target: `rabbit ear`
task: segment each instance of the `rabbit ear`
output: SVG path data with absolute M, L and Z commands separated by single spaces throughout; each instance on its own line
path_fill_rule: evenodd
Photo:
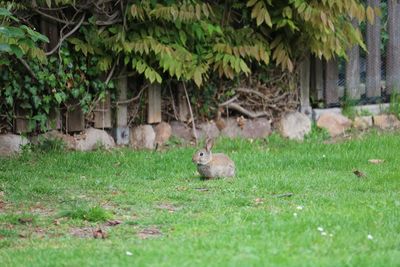
M 206 140 L 206 143 L 205 148 L 207 152 L 210 152 L 213 146 L 213 139 L 209 138 Z

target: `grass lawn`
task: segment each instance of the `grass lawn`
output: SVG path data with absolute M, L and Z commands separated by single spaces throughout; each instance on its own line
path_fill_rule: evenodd
M 205 181 L 200 180 L 191 159 L 194 147 L 175 147 L 163 152 L 134 151 L 126 149 L 85 153 L 77 152 L 26 153 L 19 157 L 0 160 L 0 266 L 7 266 L 375 266 L 400 266 L 400 133 L 371 133 L 362 137 L 329 145 L 316 138 L 301 143 L 285 141 L 274 135 L 267 140 L 251 142 L 243 140 L 218 140 L 214 150 L 226 152 L 237 164 L 237 178 Z M 368 163 L 368 159 L 383 159 L 384 163 L 376 164 Z M 365 173 L 364 177 L 355 176 L 354 169 Z M 292 192 L 293 196 L 281 195 Z M 94 238 L 93 230 L 99 238 Z

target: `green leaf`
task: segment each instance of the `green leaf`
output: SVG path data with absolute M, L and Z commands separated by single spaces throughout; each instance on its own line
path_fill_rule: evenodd
M 0 8 L 0 16 L 4 16 L 8 17 L 12 16 L 12 13 L 8 10 L 4 8 Z
M 4 65 L 8 66 L 10 64 L 10 60 L 7 58 L 0 58 L 0 66 Z
M 0 43 L 0 53 L 3 52 L 11 52 L 11 48 L 9 44 L 5 43 Z
M 0 28 L 0 34 L 3 34 L 5 37 L 10 38 L 24 38 L 25 36 L 24 32 L 20 28 L 9 26 L 6 27 L 2 26 Z
M 270 15 L 268 11 L 266 10 L 268 9 L 265 9 L 264 20 L 267 25 L 272 28 L 272 23 Z
M 10 47 L 13 53 L 19 58 L 21 58 L 22 57 L 24 53 L 21 49 L 21 48 L 16 45 L 12 44 L 11 43 Z
M 200 68 L 196 68 L 196 70 L 195 70 L 193 78 L 197 86 L 200 87 L 202 83 L 202 75 L 200 70 L 198 69 Z
M 247 3 L 247 7 L 250 7 L 255 5 L 257 1 L 258 0 L 249 0 Z
M 60 104 L 62 102 L 62 98 L 60 94 L 59 93 L 55 93 L 54 96 L 56 101 Z

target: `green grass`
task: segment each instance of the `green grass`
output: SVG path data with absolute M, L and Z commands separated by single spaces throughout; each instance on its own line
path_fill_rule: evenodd
M 164 152 L 133 151 L 126 149 L 110 151 L 55 153 L 27 153 L 19 157 L 0 160 L 0 200 L 6 204 L 0 210 L 0 266 L 375 266 L 400 266 L 400 135 L 396 133 L 371 133 L 363 137 L 335 144 L 324 143 L 317 138 L 310 138 L 303 143 L 285 141 L 274 135 L 266 141 L 218 140 L 215 151 L 224 151 L 237 163 L 237 178 L 206 181 L 200 180 L 191 161 L 194 149 L 189 147 L 176 147 Z M 95 239 L 90 235 L 75 235 L 74 232 L 101 228 L 108 233 L 107 239 Z M 162 232 L 143 240 L 141 233 L 150 228 Z M 123 222 L 116 226 L 104 226 L 107 218 Z M 370 164 L 368 159 L 385 159 L 383 164 Z M 367 176 L 361 179 L 352 173 L 356 168 Z M 285 193 L 293 193 L 292 197 L 276 197 Z M 21 217 L 33 220 L 21 223 Z M 325 236 L 317 228 L 322 226 Z M 366 238 L 370 234 L 373 240 Z

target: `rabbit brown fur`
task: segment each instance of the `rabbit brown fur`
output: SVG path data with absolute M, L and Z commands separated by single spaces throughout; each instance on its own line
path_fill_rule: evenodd
M 235 165 L 233 161 L 229 157 L 222 153 L 212 154 L 211 150 L 213 143 L 211 139 L 206 141 L 205 148 L 198 150 L 193 156 L 192 161 L 197 165 L 197 169 L 201 176 L 210 179 L 214 178 L 227 177 L 231 177 L 235 175 Z

